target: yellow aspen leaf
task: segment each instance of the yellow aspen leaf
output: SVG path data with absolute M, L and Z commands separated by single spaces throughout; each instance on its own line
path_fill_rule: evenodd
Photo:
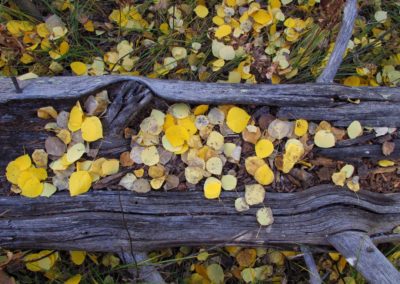
M 71 259 L 72 262 L 76 265 L 81 265 L 85 261 L 86 255 L 86 251 L 69 251 Z
M 345 166 L 344 165 L 340 171 L 345 173 L 346 177 L 346 178 L 350 178 L 353 174 L 355 169 L 353 165 L 347 164 Z
M 295 127 L 294 131 L 295 135 L 300 137 L 306 134 L 308 130 L 308 124 L 307 120 L 301 119 L 297 119 L 295 123 Z
M 57 188 L 52 184 L 48 183 L 44 182 L 46 183 L 43 183 L 43 192 L 42 190 L 41 196 L 45 197 L 49 197 L 54 194 L 57 190 Z
M 272 9 L 277 9 L 278 7 L 278 10 L 281 6 L 281 4 L 280 0 L 271 0 L 270 3 Z
M 73 132 L 77 131 L 81 128 L 84 116 L 79 100 L 74 107 L 71 110 L 68 123 L 68 129 Z
M 290 139 L 286 142 L 285 147 L 285 152 L 283 158 L 283 162 L 282 171 L 285 173 L 289 173 L 290 171 L 303 155 L 304 153 L 304 147 L 302 143 L 299 140 L 295 139 Z
M 189 116 L 187 117 L 182 119 L 178 119 L 177 121 L 177 125 L 184 127 L 187 131 L 190 137 L 191 136 L 195 134 L 196 134 L 197 130 L 194 120 L 194 117 L 189 117 Z
M 83 277 L 79 274 L 76 274 L 65 281 L 64 284 L 79 284 L 82 278 Z
M 261 25 L 266 25 L 272 23 L 272 15 L 267 11 L 263 9 L 259 9 L 259 10 L 255 12 L 252 16 L 255 22 Z
M 248 283 L 254 283 L 256 280 L 256 272 L 254 268 L 244 268 L 240 273 L 240 275 L 245 282 Z
M 199 183 L 204 176 L 204 171 L 203 169 L 199 167 L 190 166 L 185 168 L 185 178 L 188 183 L 195 184 Z
M 233 107 L 228 111 L 227 118 L 227 122 L 226 120 L 227 125 L 233 132 L 237 133 L 241 133 L 246 127 L 250 119 L 250 115 L 244 110 L 238 107 Z
M 257 255 L 257 253 L 255 249 L 243 249 L 237 254 L 235 258 L 238 263 L 240 267 L 252 267 L 255 263 Z
M 254 205 L 259 204 L 263 202 L 265 197 L 265 189 L 259 184 L 252 184 L 250 185 L 246 185 L 245 188 L 245 200 L 248 205 Z
M 208 266 L 206 272 L 208 277 L 212 283 L 218 284 L 222 284 L 224 281 L 224 273 L 222 267 L 218 264 L 215 263 Z
M 187 57 L 187 50 L 183 47 L 175 47 L 173 48 L 172 48 L 171 52 L 173 57 L 177 60 L 183 59 Z M 182 105 L 184 104 L 180 104 L 178 105 Z
M 32 154 L 32 159 L 35 164 L 37 167 L 46 168 L 48 163 L 48 154 L 44 151 L 46 150 L 40 149 L 35 149 L 33 153 Z
M 227 175 L 223 175 L 221 179 L 222 188 L 225 190 L 230 191 L 235 189 L 237 185 L 237 178 L 234 176 L 229 174 Z
M 271 208 L 267 207 L 266 207 L 258 209 L 256 214 L 257 220 L 259 224 L 263 226 L 267 226 L 273 224 L 274 220 L 273 215 Z
M 160 31 L 164 34 L 168 34 L 169 32 L 169 25 L 166 23 L 162 23 L 159 27 Z
M 189 134 L 186 129 L 182 126 L 174 125 L 170 127 L 165 131 L 165 136 L 169 143 L 174 147 L 182 146 L 189 138 Z
M 318 130 L 314 137 L 314 141 L 315 145 L 321 148 L 331 148 L 335 146 L 336 141 L 335 137 L 333 133 L 327 130 Z
M 262 185 L 267 185 L 271 184 L 274 180 L 274 174 L 270 168 L 266 163 L 265 165 L 263 165 L 256 170 L 254 177 L 256 181 Z
M 175 125 L 175 119 L 173 115 L 168 113 L 168 114 L 165 115 L 164 123 L 163 126 L 163 130 L 165 131 L 170 127 L 174 125 Z
M 197 115 L 201 115 L 207 112 L 209 108 L 209 106 L 207 105 L 200 105 L 196 106 L 193 110 L 193 114 L 197 116 Z
M 37 116 L 42 119 L 51 119 L 49 118 L 57 119 L 58 114 L 56 110 L 52 106 L 48 106 L 46 107 L 42 107 L 37 110 Z
M 141 158 L 143 163 L 148 166 L 152 166 L 158 164 L 160 160 L 160 157 L 157 148 L 154 146 L 149 146 L 151 147 L 146 147 L 141 153 Z
M 215 33 L 215 37 L 219 39 L 220 39 L 231 34 L 232 30 L 231 26 L 226 24 L 222 24 L 224 25 L 219 26 L 216 31 Z
M 63 141 L 64 144 L 68 145 L 71 141 L 72 139 L 70 131 L 69 131 L 66 129 L 61 129 L 57 134 L 56 136 L 62 141 Z
M 216 175 L 221 175 L 223 166 L 222 160 L 218 157 L 212 157 L 206 161 L 206 170 L 210 173 Z
M 346 179 L 346 173 L 342 171 L 334 173 L 333 173 L 331 178 L 333 182 L 335 185 L 343 187 Z
M 36 31 L 40 37 L 44 38 L 48 37 L 50 33 L 45 23 L 41 23 L 37 25 L 36 26 Z
M 35 272 L 37 272 L 41 270 L 41 268 L 36 260 L 40 258 L 39 254 L 37 253 L 33 253 L 25 256 L 24 259 L 25 265 L 28 270 Z
M 356 176 L 350 179 L 346 182 L 347 187 L 354 192 L 358 192 L 360 189 L 359 178 L 360 177 Z
M 235 209 L 239 212 L 243 212 L 249 210 L 250 207 L 249 206 L 246 202 L 246 201 L 244 197 L 240 197 L 235 200 Z
M 224 24 L 225 23 L 223 18 L 218 16 L 214 16 L 212 19 L 213 23 L 218 26 L 220 26 Z
M 218 151 L 219 150 L 223 148 L 224 144 L 224 138 L 220 133 L 216 131 L 212 131 L 208 136 L 206 144 L 213 149 Z
M 348 126 L 347 131 L 347 133 L 350 139 L 353 139 L 358 137 L 362 135 L 363 133 L 363 129 L 359 121 L 354 121 Z
M 379 166 L 384 167 L 389 167 L 394 165 L 395 163 L 393 161 L 389 160 L 379 160 L 378 163 Z
M 90 116 L 92 117 L 86 117 L 83 121 L 82 126 L 81 124 L 82 137 L 85 141 L 92 142 L 97 140 L 103 138 L 103 130 L 101 122 L 99 118 L 95 116 Z
M 174 118 L 181 119 L 188 117 L 190 113 L 190 106 L 186 104 L 182 103 L 176 103 L 178 104 L 173 104 L 170 108 L 170 112 L 173 116 Z
M 245 166 L 246 170 L 249 174 L 254 176 L 257 169 L 266 163 L 265 162 L 263 159 L 262 159 L 255 156 L 250 156 L 245 159 Z
M 73 173 L 72 173 L 69 179 L 69 185 L 70 195 L 73 196 L 79 195 L 85 193 L 90 189 L 92 181 L 92 179 L 88 171 L 78 171 Z
M 35 177 L 32 177 L 29 179 L 22 185 L 21 190 L 21 195 L 26 196 L 24 197 L 34 198 L 40 196 L 43 190 L 43 183 L 41 183 L 39 179 Z
M 259 158 L 264 158 L 268 157 L 272 154 L 274 150 L 274 146 L 272 142 L 270 140 L 266 139 L 261 139 L 256 143 L 255 148 L 256 156 Z
M 68 42 L 64 41 L 60 43 L 59 49 L 60 55 L 64 55 L 68 53 L 69 49 L 69 45 Z
M 13 184 L 17 184 L 18 183 L 18 179 L 22 171 L 21 171 L 19 167 L 15 162 L 16 161 L 12 161 L 7 165 L 6 170 L 6 177 L 9 182 Z
M 163 177 L 155 178 L 154 178 L 150 181 L 150 185 L 152 189 L 157 190 L 161 188 L 165 181 L 166 177 L 164 175 Z
M 194 11 L 198 17 L 203 18 L 205 18 L 209 13 L 209 11 L 207 7 L 203 5 L 197 5 L 195 9 L 194 10 Z
M 361 78 L 357 76 L 350 76 L 346 78 L 343 83 L 346 86 L 350 86 L 357 87 L 361 85 Z
M 118 173 L 119 169 L 119 160 L 115 159 L 111 159 L 104 161 L 101 166 L 101 176 L 105 176 L 114 174 Z
M 207 178 L 204 184 L 204 192 L 205 198 L 210 199 L 215 199 L 219 197 L 221 193 L 221 181 L 216 178 L 212 177 L 208 177 L 210 178 Z
M 144 173 L 144 169 L 142 168 L 140 169 L 134 170 L 134 173 L 137 178 L 139 178 L 143 177 Z
M 20 59 L 21 63 L 26 64 L 32 63 L 34 61 L 34 57 L 27 53 L 23 53 Z
M 85 30 L 90 32 L 94 32 L 95 28 L 94 30 L 94 25 L 92 20 L 88 20 L 84 25 Z
M 87 68 L 86 64 L 85 64 L 81 62 L 75 61 L 70 64 L 71 69 L 75 75 L 81 76 L 87 74 Z
M 36 168 L 33 166 L 27 170 L 25 171 L 31 173 L 33 176 L 37 178 L 41 181 L 47 179 L 47 173 L 46 169 L 42 168 Z
M 86 151 L 85 146 L 83 143 L 78 143 L 74 145 L 67 150 L 66 159 L 68 164 L 71 164 L 75 162 L 81 158 Z
M 31 167 L 32 163 L 30 156 L 27 154 L 20 156 L 15 159 L 14 162 L 15 164 L 19 169 L 21 171 L 25 170 Z
M 236 6 L 237 0 L 225 0 L 225 4 L 231 7 L 232 7 Z

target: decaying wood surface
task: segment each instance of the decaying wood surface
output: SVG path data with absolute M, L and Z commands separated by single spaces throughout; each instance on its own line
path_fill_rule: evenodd
M 72 198 L 65 193 L 56 194 L 50 198 L 40 198 L 30 199 L 18 196 L 0 198 L 0 242 L 3 247 L 14 248 L 37 248 L 98 251 L 130 251 L 131 245 L 134 250 L 139 251 L 165 247 L 189 245 L 223 245 L 264 246 L 268 244 L 291 244 L 330 245 L 327 236 L 349 230 L 363 232 L 372 238 L 378 237 L 379 242 L 385 242 L 385 237 L 400 240 L 400 235 L 392 233 L 393 228 L 400 224 L 400 194 L 380 194 L 361 191 L 357 194 L 327 185 L 323 185 L 298 193 L 267 193 L 265 204 L 271 207 L 276 221 L 269 227 L 259 227 L 255 217 L 256 207 L 239 214 L 233 206 L 237 193 L 223 193 L 219 201 L 205 200 L 202 192 L 153 192 L 141 195 L 125 191 L 96 191 Z
M 400 283 L 400 274 L 398 270 L 394 268 L 387 258 L 378 250 L 371 240 L 369 236 L 362 232 L 358 231 L 346 231 L 329 236 L 328 239 L 333 246 L 339 251 L 354 268 L 361 272 L 364 277 L 368 279 L 368 283 L 377 284 L 385 284 Z
M 219 202 L 205 200 L 201 192 L 169 193 L 153 193 L 142 196 L 129 192 L 91 192 L 87 195 L 72 198 L 62 192 L 49 199 L 29 199 L 18 197 L 1 197 L 0 202 L 0 244 L 5 247 L 31 248 L 78 249 L 119 252 L 130 249 L 130 242 L 134 251 L 181 245 L 225 245 L 262 246 L 268 244 L 291 244 L 330 245 L 327 236 L 349 230 L 357 230 L 363 232 L 377 242 L 400 240 L 399 236 L 390 232 L 400 223 L 400 196 L 361 192 L 356 194 L 326 185 L 300 193 L 289 194 L 267 193 L 267 205 L 272 207 L 276 222 L 268 228 L 260 228 L 254 217 L 256 208 L 239 215 L 233 207 L 236 194 L 224 194 Z M 368 126 L 399 126 L 400 88 L 352 88 L 329 84 L 283 85 L 238 85 L 154 80 L 131 77 L 106 76 L 102 77 L 72 77 L 42 78 L 22 83 L 23 93 L 16 95 L 10 79 L 0 78 L 0 171 L 4 174 L 5 164 L 25 151 L 30 153 L 37 148 L 42 148 L 48 135 L 43 129 L 46 121 L 37 118 L 36 111 L 39 107 L 51 105 L 58 109 L 70 109 L 75 102 L 106 88 L 113 101 L 103 122 L 106 134 L 100 148 L 100 156 L 117 156 L 123 151 L 129 149 L 129 141 L 122 138 L 121 132 L 125 126 L 135 124 L 135 116 L 139 117 L 150 104 L 159 100 L 214 104 L 225 103 L 267 105 L 271 112 L 282 118 L 302 118 L 327 121 L 340 126 L 355 119 Z M 317 155 L 340 159 L 378 158 L 382 157 L 380 145 L 360 145 L 353 143 L 340 145 L 336 148 L 315 151 Z M 10 192 L 2 174 L 1 178 L 3 193 Z M 399 156 L 399 151 L 396 147 L 390 158 Z M 360 143 L 374 137 L 366 136 Z M 362 100 L 355 105 L 354 100 Z

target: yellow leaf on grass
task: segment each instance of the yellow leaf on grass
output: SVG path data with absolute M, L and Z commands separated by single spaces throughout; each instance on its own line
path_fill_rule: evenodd
M 72 131 L 73 132 L 77 131 L 81 128 L 84 116 L 79 100 L 74 107 L 71 110 L 68 123 L 68 129 Z
M 72 173 L 69 179 L 69 185 L 70 195 L 73 196 L 79 195 L 85 193 L 90 189 L 92 181 L 92 179 L 88 171 L 79 171 Z
M 84 261 L 86 257 L 86 251 L 70 251 L 69 254 L 70 252 L 71 261 L 76 265 L 81 265 Z
M 198 17 L 203 18 L 205 18 L 209 13 L 209 12 L 208 8 L 203 5 L 198 5 L 194 10 L 194 11 Z
M 89 20 L 84 24 L 84 26 L 85 30 L 90 32 L 94 32 L 94 26 L 93 21 Z
M 82 133 L 82 137 L 85 141 L 92 142 L 97 140 L 103 138 L 103 130 L 101 122 L 99 118 L 95 116 L 90 116 L 92 117 L 86 117 L 83 122 L 81 128 Z
M 65 281 L 64 284 L 79 284 L 82 278 L 83 277 L 79 274 L 76 274 Z
M 85 64 L 81 62 L 75 61 L 70 64 L 71 69 L 74 73 L 74 74 L 79 76 L 84 75 L 87 73 L 87 68 L 86 64 Z
M 215 263 L 208 266 L 206 272 L 208 277 L 211 281 L 212 283 L 217 284 L 222 284 L 224 280 L 224 273 L 222 268 L 219 264 L 215 264 Z
M 26 64 L 32 63 L 34 61 L 34 57 L 27 53 L 23 53 L 20 59 L 21 63 Z
M 232 30 L 231 26 L 225 24 L 218 27 L 215 33 L 215 37 L 219 39 L 220 39 L 231 34 Z
M 255 22 L 261 25 L 266 25 L 272 23 L 272 15 L 267 11 L 263 9 L 260 9 L 252 15 L 253 18 Z
M 270 140 L 266 139 L 261 139 L 256 143 L 255 148 L 256 156 L 259 158 L 264 158 L 268 157 L 272 154 L 274 150 L 274 146 L 272 142 Z
M 250 119 L 250 115 L 244 110 L 238 107 L 233 107 L 228 111 L 227 118 L 227 122 L 226 120 L 227 125 L 233 132 L 237 133 L 241 133 L 246 127 Z
M 207 199 L 215 199 L 219 197 L 221 192 L 221 181 L 213 177 L 208 177 L 210 178 L 207 178 L 204 184 L 204 194 Z
M 361 85 L 361 81 L 360 77 L 356 76 L 350 76 L 346 78 L 343 83 L 346 86 L 352 86 L 356 87 Z

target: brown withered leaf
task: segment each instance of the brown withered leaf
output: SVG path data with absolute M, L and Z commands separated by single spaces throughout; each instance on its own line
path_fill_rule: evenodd
M 63 155 L 66 151 L 67 147 L 59 138 L 55 137 L 48 137 L 45 142 L 45 149 L 48 154 L 54 156 L 59 157 Z
M 389 156 L 394 151 L 395 147 L 395 143 L 393 142 L 385 141 L 382 145 L 382 151 L 385 156 Z
M 130 152 L 128 151 L 124 151 L 126 152 L 121 153 L 120 158 L 120 163 L 122 167 L 128 167 L 133 165 L 134 163 L 134 161 L 132 160 L 130 156 Z

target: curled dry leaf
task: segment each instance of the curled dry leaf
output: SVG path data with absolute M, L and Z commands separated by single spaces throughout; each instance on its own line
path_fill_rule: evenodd
M 131 190 L 136 192 L 139 193 L 146 193 L 150 191 L 151 191 L 151 187 L 149 182 L 148 180 L 143 178 L 139 178 L 133 182 L 132 188 Z
M 279 140 L 285 137 L 289 137 L 292 131 L 293 127 L 292 123 L 288 122 L 289 121 L 284 121 L 277 119 L 275 119 L 269 124 L 268 129 L 268 133 L 271 137 L 275 139 L 279 139 Z
M 350 139 L 353 139 L 358 137 L 362 135 L 363 131 L 363 129 L 359 121 L 354 121 L 348 126 L 347 131 L 347 133 Z
M 325 130 L 321 130 L 317 131 L 314 137 L 314 141 L 315 145 L 321 148 L 331 148 L 335 146 L 336 141 L 335 137 L 331 131 Z
M 242 212 L 246 211 L 250 209 L 249 205 L 246 202 L 246 201 L 244 197 L 240 197 L 235 200 L 235 208 L 238 212 Z
M 45 142 L 45 149 L 48 154 L 54 156 L 58 157 L 62 156 L 65 152 L 67 147 L 59 138 L 55 137 L 48 137 Z

